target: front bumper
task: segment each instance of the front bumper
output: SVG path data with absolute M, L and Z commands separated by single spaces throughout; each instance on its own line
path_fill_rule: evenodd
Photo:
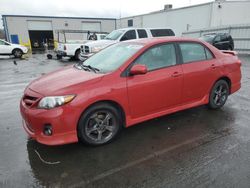
M 59 145 L 78 142 L 77 132 L 76 130 L 79 117 L 77 117 L 76 112 L 74 114 L 74 110 L 69 104 L 49 110 L 41 109 L 34 107 L 30 107 L 26 105 L 23 98 L 20 103 L 20 111 L 23 118 L 23 127 L 29 136 L 34 139 L 38 142 L 47 145 Z M 52 135 L 48 136 L 44 134 L 44 127 L 49 124 L 52 128 Z M 29 89 L 29 96 L 31 92 L 33 96 L 37 94 Z

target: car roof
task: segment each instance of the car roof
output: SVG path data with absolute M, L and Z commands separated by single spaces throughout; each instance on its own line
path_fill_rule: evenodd
M 173 30 L 170 28 L 136 28 L 132 27 L 129 27 L 125 28 L 121 28 L 116 30 L 127 30 L 125 31 L 129 30 L 142 29 L 146 30 L 157 29 L 162 29 Z
M 124 42 L 128 43 L 132 43 L 141 44 L 145 46 L 147 45 L 151 45 L 163 43 L 168 42 L 195 42 L 204 43 L 201 40 L 192 38 L 184 37 L 166 36 L 168 37 L 163 37 L 147 38 L 139 39 L 124 41 Z

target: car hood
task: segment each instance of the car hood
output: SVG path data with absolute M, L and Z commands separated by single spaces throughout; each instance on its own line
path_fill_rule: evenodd
M 78 88 L 80 87 L 85 87 L 87 83 L 93 84 L 94 83 L 98 81 L 102 78 L 104 74 L 99 74 L 97 73 L 80 70 L 71 65 L 71 66 L 66 67 L 53 72 L 47 74 L 37 79 L 36 79 L 29 84 L 27 88 L 28 88 L 34 91 L 43 95 L 44 96 L 62 95 L 71 94 L 77 94 L 77 91 L 81 91 L 82 90 Z
M 86 43 L 85 42 L 85 46 L 94 47 L 100 47 L 104 48 L 110 45 L 117 43 L 119 41 L 113 40 L 101 40 L 97 41 L 93 41 Z

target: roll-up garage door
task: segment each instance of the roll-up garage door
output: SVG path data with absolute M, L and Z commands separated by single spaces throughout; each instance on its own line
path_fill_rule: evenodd
M 100 32 L 101 30 L 101 22 L 82 22 L 82 30 L 93 31 Z
M 36 31 L 34 30 L 51 31 L 52 29 L 52 25 L 51 21 L 28 21 L 28 30 L 31 30 Z

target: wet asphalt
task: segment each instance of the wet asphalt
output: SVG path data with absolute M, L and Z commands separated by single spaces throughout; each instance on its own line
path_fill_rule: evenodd
M 28 59 L 16 60 L 17 65 L 13 64 L 14 59 L 0 57 L 0 187 L 110 187 L 210 187 L 250 187 L 250 56 L 241 56 L 243 77 L 241 90 L 229 98 L 225 106 L 219 110 L 210 110 L 205 106 L 194 108 L 145 122 L 124 130 L 118 139 L 107 145 L 99 147 L 89 147 L 78 143 L 68 145 L 51 147 L 39 144 L 28 138 L 22 127 L 22 121 L 19 111 L 19 101 L 27 84 L 32 80 L 51 71 L 76 62 L 65 60 L 61 61 L 53 60 L 47 60 L 44 54 L 35 54 Z M 50 162 L 46 165 L 45 161 Z

